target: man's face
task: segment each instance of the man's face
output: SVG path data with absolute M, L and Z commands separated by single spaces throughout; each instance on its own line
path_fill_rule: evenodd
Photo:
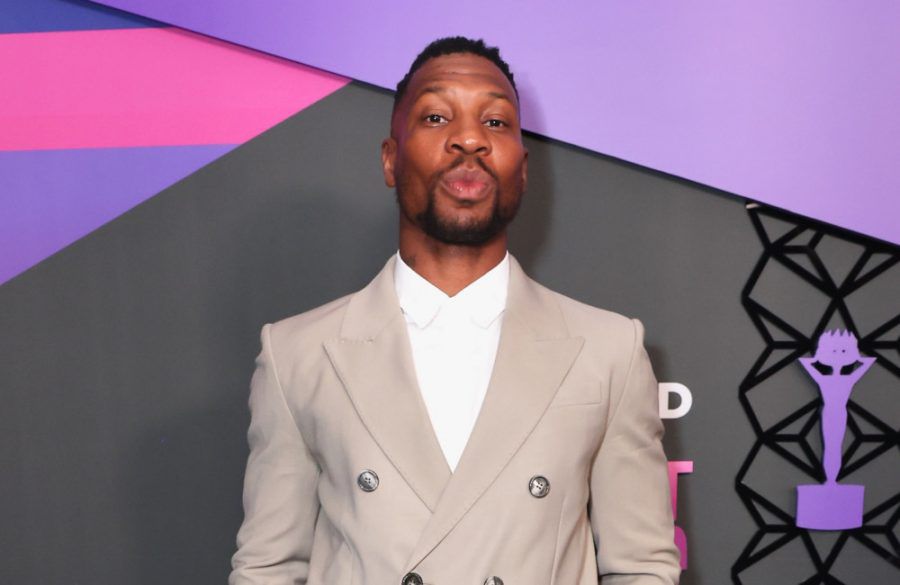
M 522 142 L 515 91 L 503 73 L 488 59 L 467 52 L 436 57 L 426 62 L 413 76 L 392 121 L 391 136 L 382 143 L 382 159 L 386 185 L 396 188 L 401 214 L 401 227 L 421 230 L 430 237 L 447 244 L 477 245 L 485 243 L 502 231 L 515 215 L 525 188 L 527 173 L 527 152 Z

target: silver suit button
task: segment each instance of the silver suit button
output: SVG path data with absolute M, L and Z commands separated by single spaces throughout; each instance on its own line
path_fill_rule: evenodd
M 357 484 L 359 488 L 366 492 L 371 492 L 378 488 L 379 483 L 379 479 L 376 473 L 373 471 L 367 469 L 360 473 L 357 479 Z
M 550 492 L 550 482 L 545 476 L 538 475 L 531 478 L 529 482 L 529 490 L 532 496 L 539 498 L 545 497 Z
M 410 572 L 405 575 L 401 581 L 401 585 L 423 585 L 423 581 L 420 575 L 414 572 Z
M 493 576 L 488 578 L 484 581 L 484 585 L 504 585 L 503 580 L 497 576 Z

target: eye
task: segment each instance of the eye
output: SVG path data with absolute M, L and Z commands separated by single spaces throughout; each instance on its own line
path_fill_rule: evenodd
M 484 122 L 488 127 L 495 128 L 503 127 L 507 125 L 503 120 L 497 119 L 490 119 Z
M 424 116 L 424 121 L 431 124 L 440 124 L 447 120 L 445 117 L 439 114 L 432 113 Z

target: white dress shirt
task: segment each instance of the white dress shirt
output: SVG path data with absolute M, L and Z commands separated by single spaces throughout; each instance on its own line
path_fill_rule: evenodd
M 495 360 L 507 295 L 509 278 L 508 253 L 499 264 L 451 298 L 405 264 L 398 252 L 395 266 L 394 281 L 401 308 L 405 316 L 419 388 L 440 446 L 451 470 L 455 469 L 473 428 L 487 390 Z

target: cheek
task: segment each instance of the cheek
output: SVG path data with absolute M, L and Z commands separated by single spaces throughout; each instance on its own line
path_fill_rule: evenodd
M 400 203 L 407 214 L 416 215 L 421 212 L 427 207 L 428 193 L 434 166 L 421 155 L 422 150 L 417 151 L 415 144 L 407 144 L 402 156 L 398 156 L 395 168 L 396 189 Z
M 506 182 L 520 182 L 522 178 L 522 172 L 525 161 L 525 155 L 524 146 L 517 141 L 511 140 L 506 143 L 501 143 L 496 146 L 493 154 L 496 162 L 496 169 L 500 178 Z
M 504 190 L 517 192 L 523 190 L 524 184 L 523 168 L 524 164 L 523 159 L 511 159 L 506 162 L 501 172 L 498 168 L 498 174 Z
M 407 143 L 398 157 L 397 164 L 398 172 L 406 177 L 406 181 L 425 184 L 441 169 L 442 159 L 440 155 L 442 151 L 424 141 L 416 140 Z

